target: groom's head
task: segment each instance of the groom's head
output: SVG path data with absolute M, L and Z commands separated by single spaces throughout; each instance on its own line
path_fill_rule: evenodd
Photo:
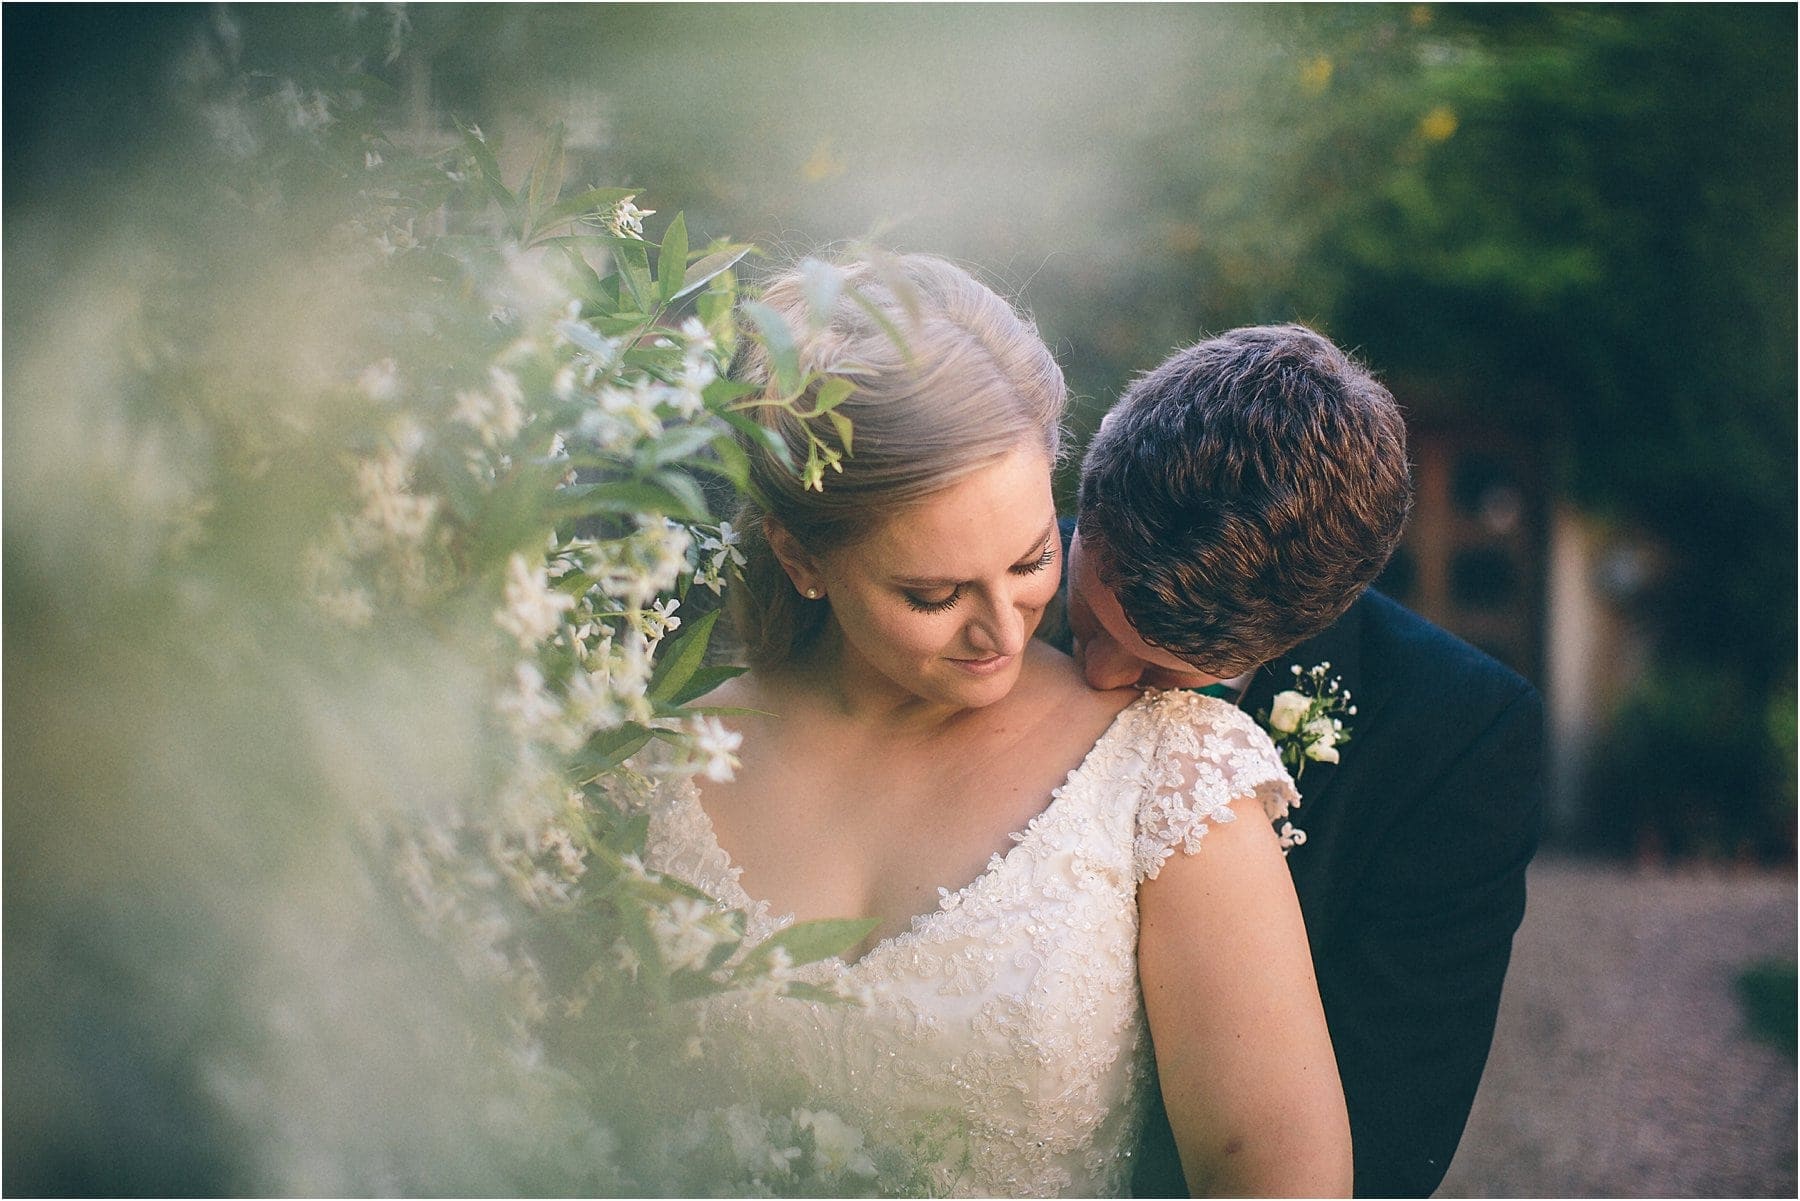
M 1239 328 L 1179 352 L 1132 384 L 1102 424 L 1083 461 L 1077 531 L 1070 564 L 1070 621 L 1089 682 L 1101 687 L 1137 683 L 1174 686 L 1233 676 L 1282 653 L 1333 623 L 1382 569 L 1402 533 L 1411 497 L 1403 418 L 1392 396 L 1366 370 L 1318 334 L 1296 325 Z

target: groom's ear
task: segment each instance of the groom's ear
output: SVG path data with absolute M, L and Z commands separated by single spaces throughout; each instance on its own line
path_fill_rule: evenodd
M 824 581 L 815 557 L 778 520 L 765 516 L 763 523 L 765 538 L 777 561 L 798 593 L 807 594 L 809 589 L 821 596 L 825 591 Z

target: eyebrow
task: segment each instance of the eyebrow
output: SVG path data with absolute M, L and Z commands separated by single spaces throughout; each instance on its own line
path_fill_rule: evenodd
M 929 588 L 934 587 L 955 587 L 968 581 L 946 577 L 894 577 L 894 583 L 907 587 Z M 1056 521 L 1053 516 L 1045 530 L 1021 556 L 1017 557 L 1012 565 L 1017 566 L 1042 553 L 1046 546 L 1057 533 Z

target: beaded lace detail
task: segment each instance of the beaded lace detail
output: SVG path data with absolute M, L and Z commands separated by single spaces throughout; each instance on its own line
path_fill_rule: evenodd
M 706 1000 L 706 1059 L 732 1064 L 745 1098 L 772 1109 L 799 1106 L 831 1108 L 868 1137 L 881 1192 L 891 1195 L 1123 1195 L 1149 1080 L 1149 1047 L 1135 960 L 1138 884 L 1156 875 L 1174 850 L 1198 851 L 1209 825 L 1234 820 L 1233 805 L 1252 799 L 1274 820 L 1298 800 L 1273 744 L 1246 714 L 1215 698 L 1171 691 L 1148 694 L 1125 709 L 1004 855 L 993 856 L 983 873 L 853 962 L 832 958 L 795 969 L 801 979 L 870 998 L 862 1006 L 739 993 Z M 747 895 L 688 778 L 665 781 L 651 812 L 649 864 L 747 912 L 749 940 L 758 942 L 794 920 Z

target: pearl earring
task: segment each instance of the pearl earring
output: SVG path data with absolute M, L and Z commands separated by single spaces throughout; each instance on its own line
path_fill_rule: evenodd
M 805 596 L 809 599 L 818 599 L 820 594 L 818 589 L 809 587 L 805 591 Z

